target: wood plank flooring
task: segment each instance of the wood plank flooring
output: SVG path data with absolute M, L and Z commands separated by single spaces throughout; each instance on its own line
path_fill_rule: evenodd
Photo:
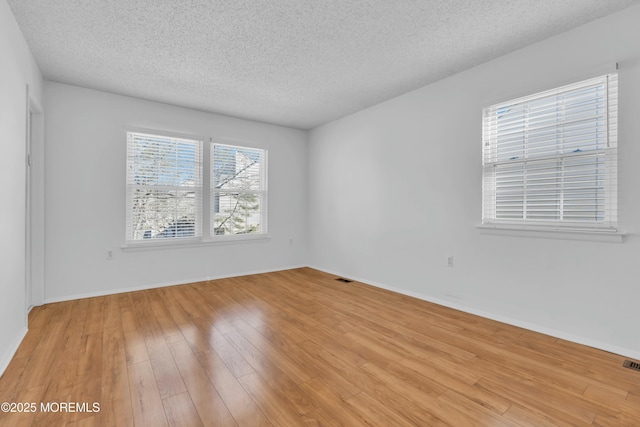
M 0 413 L 0 426 L 341 426 L 640 426 L 640 373 L 622 367 L 623 357 L 478 317 L 358 283 L 341 283 L 334 276 L 306 268 L 44 305 L 31 310 L 29 332 L 0 381 L 0 402 L 37 403 L 35 413 Z M 40 403 L 99 403 L 99 411 L 41 411 Z

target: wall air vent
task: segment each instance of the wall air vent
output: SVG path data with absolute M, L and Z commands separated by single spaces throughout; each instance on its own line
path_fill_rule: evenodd
M 350 283 L 354 281 L 346 278 L 340 277 L 336 279 L 335 280 L 346 283 Z
M 640 363 L 629 360 L 625 360 L 623 364 L 624 367 L 627 368 L 635 370 L 640 371 Z

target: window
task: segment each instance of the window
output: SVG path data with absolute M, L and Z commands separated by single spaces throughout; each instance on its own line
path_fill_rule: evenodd
M 262 150 L 219 144 L 212 144 L 211 151 L 212 172 L 211 177 L 211 203 L 212 207 L 211 222 L 211 231 L 214 236 L 245 234 L 266 234 L 266 228 L 267 173 L 266 164 L 266 151 Z
M 127 209 L 126 240 L 128 244 L 156 242 L 187 241 L 211 241 L 243 238 L 240 235 L 267 235 L 267 151 L 263 150 L 214 143 L 203 145 L 202 140 L 141 132 L 127 132 Z M 209 183 L 203 180 L 203 171 L 210 171 L 204 176 L 210 177 Z
M 201 141 L 150 134 L 129 132 L 127 136 L 127 242 L 151 239 L 185 238 L 202 236 L 201 226 L 202 182 Z
M 491 106 L 483 110 L 483 223 L 498 226 L 516 225 L 524 228 L 581 229 L 616 230 L 617 213 L 617 74 L 612 74 Z

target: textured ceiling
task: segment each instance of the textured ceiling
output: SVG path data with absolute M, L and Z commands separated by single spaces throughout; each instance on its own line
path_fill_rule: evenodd
M 208 111 L 304 129 L 308 129 L 367 107 L 634 4 L 639 0 L 261 0 L 7 0 L 46 79 Z

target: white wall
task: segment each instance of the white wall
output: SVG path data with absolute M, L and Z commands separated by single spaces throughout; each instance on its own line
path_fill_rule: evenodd
M 640 198 L 638 194 L 640 145 L 640 5 L 592 23 L 313 130 L 309 141 L 310 263 L 319 268 L 506 321 L 634 357 L 640 357 L 640 337 L 638 333 L 640 290 Z M 624 244 L 481 235 L 475 227 L 481 220 L 481 109 L 487 105 L 601 74 L 611 69 L 616 61 L 620 63 L 619 138 L 619 224 L 629 235 Z M 454 255 L 454 268 L 447 268 L 447 255 Z
M 45 82 L 46 133 L 46 279 L 45 302 L 171 283 L 183 283 L 196 280 L 289 268 L 306 264 L 306 182 L 307 150 L 306 133 L 302 131 L 181 108 L 57 83 Z M 125 239 L 125 189 L 126 131 L 128 127 L 164 130 L 177 133 L 234 140 L 239 144 L 269 149 L 269 241 L 185 248 L 124 252 L 120 249 Z M 107 260 L 107 253 L 113 250 L 113 260 Z
M 40 102 L 42 87 L 42 77 L 38 68 L 34 61 L 9 7 L 5 0 L 0 0 L 0 142 L 2 153 L 0 157 L 0 182 L 4 183 L 0 205 L 0 222 L 2 229 L 0 244 L 0 373 L 4 371 L 26 331 L 27 303 L 25 289 L 25 217 L 26 175 L 25 154 L 27 98 L 26 91 L 27 83 L 30 88 L 31 99 L 36 103 Z

